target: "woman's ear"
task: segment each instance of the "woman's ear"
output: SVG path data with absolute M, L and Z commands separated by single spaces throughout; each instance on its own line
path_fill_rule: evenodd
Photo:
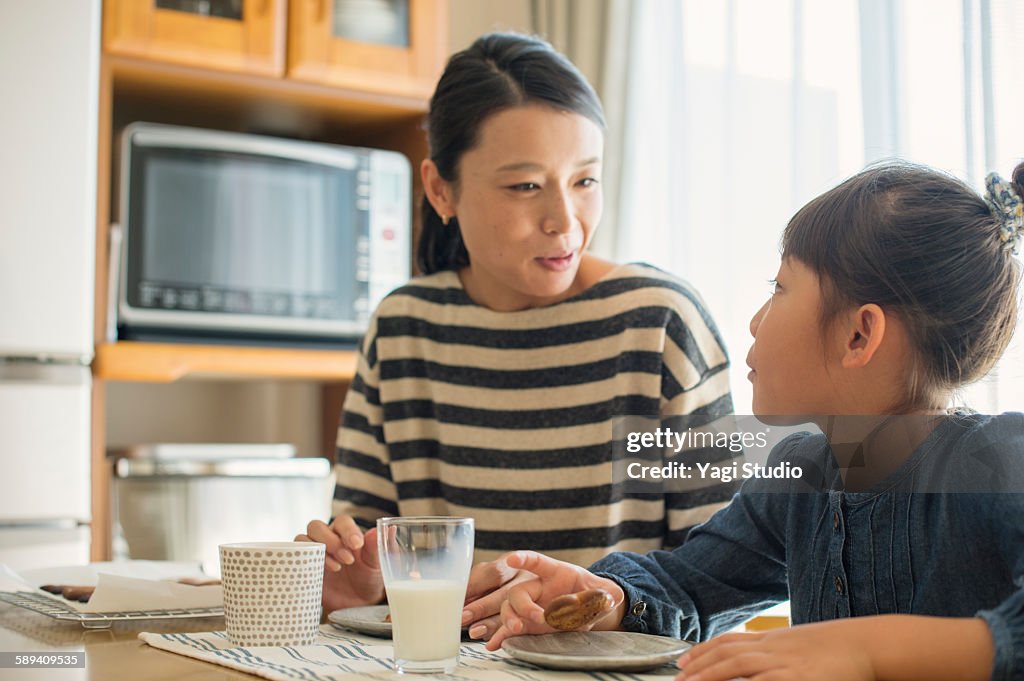
M 442 177 L 435 163 L 429 159 L 422 160 L 420 168 L 422 183 L 426 197 L 438 214 L 443 217 L 455 217 L 455 208 L 454 193 L 452 185 Z
M 886 314 L 878 304 L 867 304 L 861 306 L 852 312 L 848 318 L 848 322 L 842 330 L 844 344 L 841 362 L 842 367 L 849 369 L 862 368 L 870 362 L 881 345 L 886 331 Z

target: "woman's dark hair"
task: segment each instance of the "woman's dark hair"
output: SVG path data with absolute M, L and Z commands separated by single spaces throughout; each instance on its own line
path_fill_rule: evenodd
M 1001 219 L 997 219 L 984 199 L 967 184 L 933 169 L 904 162 L 892 161 L 872 166 L 810 202 L 791 219 L 782 238 L 783 258 L 793 257 L 811 268 L 822 281 L 823 301 L 820 319 L 823 332 L 827 332 L 839 314 L 853 306 L 873 303 L 904 320 L 916 356 L 908 374 L 907 401 L 894 406 L 894 413 L 932 407 L 938 396 L 985 376 L 1004 351 L 1016 326 L 1020 265 L 1000 240 Z M 1024 197 L 1024 162 L 1014 170 L 1012 182 L 1017 193 Z
M 495 33 L 481 36 L 468 48 L 451 56 L 431 100 L 427 123 L 429 154 L 443 179 L 451 183 L 458 183 L 459 163 L 463 155 L 477 144 L 481 125 L 489 116 L 509 108 L 534 103 L 544 104 L 559 110 L 580 114 L 604 129 L 604 120 L 600 102 L 592 87 L 572 63 L 541 38 L 512 33 Z M 469 257 L 455 219 L 445 226 L 425 196 L 422 203 L 422 226 L 417 255 L 417 265 L 423 274 L 464 267 L 469 264 Z

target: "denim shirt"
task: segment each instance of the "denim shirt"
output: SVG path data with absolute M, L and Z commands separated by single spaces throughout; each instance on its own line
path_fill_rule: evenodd
M 904 614 L 983 618 L 991 629 L 996 649 L 992 679 L 1024 679 L 1024 500 L 1024 414 L 962 415 L 947 416 L 895 472 L 865 492 L 844 492 L 839 469 L 822 434 L 797 433 L 780 443 L 771 454 L 769 465 L 788 462 L 810 473 L 796 483 L 749 478 L 727 507 L 693 530 L 685 544 L 671 551 L 656 551 L 646 554 L 614 553 L 591 566 L 591 572 L 616 580 L 624 589 L 628 603 L 622 628 L 702 641 L 736 626 L 767 607 L 790 599 L 793 624 L 869 615 Z

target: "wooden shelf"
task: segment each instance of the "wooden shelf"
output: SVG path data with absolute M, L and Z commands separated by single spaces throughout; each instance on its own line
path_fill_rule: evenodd
M 123 341 L 98 344 L 92 367 L 94 376 L 100 380 L 166 383 L 189 377 L 211 378 L 294 379 L 347 382 L 355 373 L 357 358 L 356 351 L 216 345 L 195 345 Z
M 134 98 L 156 97 L 163 103 L 170 102 L 196 119 L 194 124 L 208 126 L 222 118 L 242 116 L 253 127 L 278 118 L 293 126 L 300 122 L 300 127 L 316 136 L 318 128 L 335 125 L 377 128 L 405 121 L 422 119 L 428 108 L 428 99 L 373 93 L 281 78 L 233 73 L 127 57 L 103 54 L 102 63 L 112 76 L 115 89 Z

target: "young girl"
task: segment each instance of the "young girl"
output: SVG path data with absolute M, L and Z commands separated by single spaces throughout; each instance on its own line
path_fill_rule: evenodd
M 690 415 L 709 420 L 732 411 L 725 349 L 700 297 L 684 282 L 645 265 L 614 265 L 586 253 L 602 213 L 603 116 L 595 92 L 571 63 L 538 38 L 493 33 L 451 58 L 431 100 L 428 124 L 430 157 L 420 166 L 425 195 L 418 259 L 423 275 L 388 296 L 374 314 L 345 404 L 340 430 L 334 522 L 313 521 L 300 537 L 328 545 L 323 601 L 328 609 L 382 602 L 384 595 L 372 526 L 377 517 L 401 515 L 458 515 L 475 517 L 477 558 L 490 560 L 517 546 L 534 545 L 583 566 L 614 550 L 647 550 L 680 544 L 690 528 L 703 521 L 732 497 L 734 486 L 708 481 L 704 486 L 654 499 L 628 493 L 612 482 L 614 420 L 629 415 L 664 417 Z M 694 454 L 712 460 L 737 456 L 720 450 Z M 510 576 L 491 572 L 484 593 Z M 496 614 L 499 594 L 481 605 Z
M 1015 169 L 1012 183 L 991 175 L 984 200 L 960 181 L 923 167 L 894 162 L 868 169 L 811 202 L 797 213 L 784 232 L 782 262 L 771 299 L 754 316 L 750 328 L 755 339 L 748 355 L 756 415 L 811 417 L 824 434 L 793 434 L 776 447 L 769 460 L 818 472 L 816 490 L 774 480 L 748 479 L 732 503 L 671 552 L 617 553 L 598 561 L 587 571 L 533 552 L 510 553 L 501 564 L 534 572 L 539 578 L 514 586 L 502 608 L 502 626 L 487 645 L 495 650 L 507 636 L 546 632 L 542 608 L 559 595 L 602 587 L 613 595 L 615 609 L 590 626 L 662 634 L 702 641 L 733 627 L 768 606 L 791 599 L 793 627 L 761 634 L 729 634 L 694 647 L 678 661 L 686 681 L 813 679 L 957 679 L 1024 679 L 1024 415 L 986 416 L 946 410 L 955 389 L 986 374 L 1004 350 L 1015 327 L 1020 268 L 1013 256 L 1024 231 L 1024 162 Z

